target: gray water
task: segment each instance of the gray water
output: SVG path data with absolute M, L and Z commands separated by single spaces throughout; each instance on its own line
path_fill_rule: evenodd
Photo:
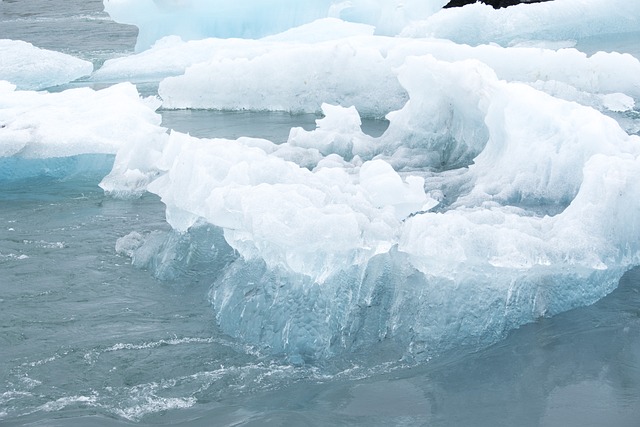
M 292 366 L 283 360 L 264 355 L 219 332 L 207 295 L 215 272 L 203 260 L 187 271 L 180 269 L 181 248 L 191 248 L 194 259 L 206 260 L 206 248 L 193 246 L 189 236 L 173 235 L 165 221 L 162 203 L 152 194 L 133 201 L 108 198 L 97 185 L 113 160 L 110 156 L 90 156 L 77 162 L 88 165 L 73 176 L 62 178 L 51 168 L 39 178 L 0 184 L 0 425 L 68 426 L 150 424 L 280 426 L 333 425 L 400 426 L 640 426 L 640 269 L 626 274 L 615 292 L 592 306 L 575 310 L 519 328 L 493 347 L 481 350 L 461 349 L 418 365 L 405 365 L 401 362 L 372 366 L 357 362 L 318 366 Z M 74 53 L 99 65 L 106 58 L 131 53 L 136 29 L 112 23 L 102 11 L 101 1 L 61 0 L 5 0 L 0 3 L 0 36 L 26 40 L 42 47 Z M 180 111 L 163 113 L 163 125 L 201 136 L 236 137 L 242 135 L 260 136 L 277 141 L 285 139 L 291 126 L 313 127 L 314 115 L 294 116 L 278 113 L 235 113 Z M 154 272 L 131 265 L 131 259 L 115 250 L 118 239 L 134 231 L 154 239 L 165 261 L 175 259 L 174 268 Z M 203 228 L 197 242 L 217 241 L 216 231 Z M 0 167 L 29 168 L 37 161 L 0 162 Z M 381 133 L 386 123 L 367 123 L 369 133 Z

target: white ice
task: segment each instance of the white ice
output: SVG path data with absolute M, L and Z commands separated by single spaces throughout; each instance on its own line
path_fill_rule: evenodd
M 590 56 L 573 48 L 547 49 L 532 47 L 505 48 L 495 45 L 467 46 L 444 40 L 374 36 L 374 27 L 349 23 L 335 19 L 322 19 L 279 35 L 258 40 L 234 39 L 208 39 L 186 42 L 177 37 L 167 37 L 148 50 L 136 55 L 107 61 L 92 77 L 92 81 L 159 81 L 164 108 L 198 108 L 228 110 L 279 110 L 293 112 L 319 112 L 321 103 L 326 102 L 347 107 L 354 105 L 363 116 L 380 117 L 403 106 L 407 99 L 407 93 L 398 82 L 396 70 L 411 56 L 430 55 L 446 61 L 477 59 L 492 67 L 500 79 L 524 82 L 557 97 L 582 103 L 601 110 L 630 111 L 640 98 L 640 60 L 628 54 L 599 52 Z
M 38 90 L 71 82 L 82 77 L 88 77 L 93 71 L 93 66 L 90 62 L 62 53 L 38 48 L 27 42 L 16 40 L 0 39 L 0 80 L 4 80 L 16 85 L 18 89 L 33 90 Z
M 119 153 L 113 173 L 102 182 L 105 189 L 118 194 L 127 193 L 128 161 L 135 159 L 136 168 L 150 183 L 146 189 L 161 196 L 167 207 L 167 220 L 177 230 L 186 231 L 204 222 L 220 227 L 227 242 L 247 263 L 230 269 L 211 294 L 220 322 L 228 332 L 281 352 L 314 358 L 369 344 L 384 334 L 400 342 L 404 351 L 441 349 L 465 340 L 489 343 L 506 330 L 543 316 L 595 301 L 613 289 L 623 272 L 640 262 L 639 226 L 640 137 L 627 135 L 614 120 L 589 107 L 555 98 L 527 85 L 499 80 L 491 68 L 476 60 L 446 62 L 429 55 L 408 58 L 398 70 L 398 80 L 410 98 L 403 108 L 388 115 L 390 129 L 377 139 L 362 133 L 357 109 L 323 104 L 324 119 L 318 119 L 316 131 L 292 130 L 288 142 L 279 146 L 261 139 L 203 140 L 175 132 L 153 148 L 138 144 Z M 362 318 L 365 306 L 373 306 L 368 315 L 378 318 L 376 330 Z M 383 305 L 373 302 L 378 292 L 391 293 Z M 139 159 L 158 159 L 141 169 Z M 394 279 L 384 278 L 385 271 L 398 271 Z M 345 276 L 353 287 L 345 290 Z
M 364 116 L 381 117 L 390 111 L 398 109 L 407 101 L 406 92 L 398 83 L 396 71 L 410 56 L 429 54 L 444 60 L 478 59 L 491 66 L 502 79 L 525 82 L 559 96 L 583 101 L 596 108 L 605 109 L 608 105 L 601 96 L 622 93 L 635 100 L 640 100 L 640 61 L 631 55 L 600 52 L 590 57 L 574 49 L 550 50 L 535 48 L 504 48 L 496 46 L 480 46 L 475 48 L 436 40 L 412 40 L 374 36 L 361 36 L 310 44 L 277 45 L 263 44 L 261 53 L 254 48 L 260 45 L 255 41 L 247 56 L 237 57 L 238 50 L 219 50 L 210 60 L 187 67 L 183 75 L 167 78 L 161 81 L 159 91 L 165 108 L 204 108 L 226 110 L 278 110 L 294 112 L 318 112 L 319 105 L 324 101 L 349 107 L 354 104 Z M 225 52 L 236 52 L 226 57 Z
M 160 135 L 164 135 L 166 130 L 160 127 L 161 118 L 154 110 L 159 106 L 156 99 L 141 99 L 134 85 L 127 82 L 96 91 L 89 88 L 78 88 L 56 93 L 16 90 L 16 86 L 0 80 L 0 157 L 48 158 L 53 157 L 65 157 L 83 154 L 115 154 L 121 146 L 152 140 Z
M 478 5 L 436 13 L 444 2 L 362 0 L 333 4 L 328 1 L 237 2 L 106 0 L 105 7 L 116 19 L 141 26 L 140 46 L 146 46 L 167 34 L 146 52 L 108 62 L 92 76 L 94 82 L 158 80 L 161 99 L 142 99 L 130 82 L 101 90 L 77 89 L 56 93 L 23 92 L 6 82 L 0 84 L 0 156 L 45 158 L 90 153 L 116 153 L 114 167 L 100 185 L 113 196 L 130 197 L 149 191 L 162 197 L 170 226 L 211 250 L 211 264 L 217 268 L 211 299 L 223 331 L 272 352 L 312 359 L 389 344 L 390 354 L 421 358 L 458 345 L 488 345 L 519 325 L 581 305 L 590 304 L 613 290 L 624 272 L 640 264 L 640 136 L 631 135 L 607 114 L 624 116 L 634 123 L 640 94 L 640 61 L 631 55 L 604 51 L 590 56 L 570 47 L 573 39 L 619 31 L 634 34 L 640 12 L 634 2 L 562 0 L 495 11 Z M 292 129 L 287 142 L 279 145 L 261 138 L 203 139 L 162 128 L 156 109 L 162 101 L 163 108 L 201 108 L 321 112 L 315 130 Z M 493 44 L 469 46 L 442 39 L 390 37 L 404 27 L 404 33 L 419 37 L 440 22 L 452 22 L 453 40 L 496 25 L 505 37 L 489 33 Z M 120 253 L 162 264 L 150 252 L 164 246 L 157 235 L 130 234 L 116 245 Z M 387 117 L 390 127 L 379 138 L 367 135 L 361 130 L 361 116 Z M 241 34 L 237 24 L 251 7 L 254 13 Z M 231 35 L 245 35 L 256 39 L 223 39 Z M 541 49 L 538 34 L 550 34 Z M 595 25 L 597 15 L 607 27 Z M 620 10 L 630 15 L 616 18 Z
M 636 1 L 622 0 L 557 0 L 548 2 L 525 4 L 497 10 L 481 3 L 470 4 L 460 8 L 443 9 L 425 20 L 412 22 L 401 34 L 406 37 L 433 37 L 449 39 L 458 43 L 474 45 L 496 43 L 505 46 L 512 46 L 520 44 L 533 45 L 531 44 L 546 45 L 550 42 L 576 41 L 603 34 L 613 35 L 623 33 L 640 32 L 640 3 Z

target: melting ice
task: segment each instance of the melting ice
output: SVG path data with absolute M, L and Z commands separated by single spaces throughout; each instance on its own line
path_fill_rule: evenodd
M 203 2 L 105 0 L 105 8 L 115 19 L 140 26 L 139 54 L 108 61 L 90 77 L 92 82 L 157 81 L 159 99 L 142 99 L 128 82 L 98 91 L 86 89 L 50 94 L 19 90 L 5 82 L 0 88 L 0 136 L 3 157 L 70 156 L 85 153 L 116 153 L 115 164 L 100 186 L 116 197 L 133 197 L 148 191 L 158 194 L 166 205 L 167 222 L 179 233 L 190 233 L 213 247 L 208 262 L 219 270 L 210 295 L 218 321 L 225 332 L 292 360 L 314 360 L 385 346 L 385 357 L 424 357 L 460 345 L 484 346 L 501 338 L 506 332 L 525 323 L 596 301 L 614 289 L 623 273 L 640 263 L 640 147 L 636 104 L 640 99 L 640 61 L 630 54 L 602 52 L 589 56 L 571 47 L 576 41 L 615 29 L 621 33 L 640 32 L 640 9 L 630 2 L 564 0 L 496 10 L 480 5 L 437 11 L 445 2 L 320 1 L 308 2 L 235 2 L 232 6 Z M 315 130 L 291 129 L 288 141 L 279 145 L 262 138 L 204 139 L 161 128 L 157 107 L 168 108 L 205 108 L 227 110 L 273 110 L 322 113 Z M 134 232 L 118 241 L 119 249 L 145 260 L 157 245 Z M 380 137 L 371 137 L 360 130 L 362 117 L 387 117 L 390 126 Z M 79 119 L 71 135 L 66 133 L 68 118 L 32 113 L 49 108 Z M 476 34 L 490 34 L 476 46 L 457 44 Z M 509 29 L 498 36 L 484 30 L 486 26 Z M 214 237 L 197 230 L 215 225 Z M 552 17 L 524 23 L 524 16 Z M 581 25 L 599 20 L 620 25 Z M 626 11 L 624 20 L 617 21 L 616 8 Z

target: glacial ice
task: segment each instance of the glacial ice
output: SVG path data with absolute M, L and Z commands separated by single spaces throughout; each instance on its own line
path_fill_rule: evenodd
M 139 29 L 136 51 L 143 51 L 165 36 L 176 35 L 186 40 L 195 40 L 209 37 L 226 38 L 258 38 L 278 33 L 321 18 L 338 17 L 348 21 L 375 25 L 379 32 L 386 34 L 396 34 L 412 20 L 425 18 L 437 11 L 446 4 L 448 0 L 357 0 L 343 1 L 321 0 L 307 0 L 302 3 L 295 0 L 239 0 L 232 3 L 222 0 L 104 0 L 105 11 L 117 22 L 136 25 Z
M 16 40 L 0 39 L 0 80 L 5 80 L 15 85 L 22 90 L 39 90 L 71 82 L 82 77 L 89 76 L 93 71 L 92 63 L 61 53 L 38 48 L 27 42 Z
M 109 59 L 90 78 L 94 81 L 159 81 L 166 77 L 180 75 L 191 65 L 208 61 L 216 57 L 232 59 L 244 58 L 248 59 L 260 56 L 270 51 L 285 48 L 288 44 L 315 43 L 363 35 L 372 35 L 375 28 L 369 25 L 347 22 L 334 18 L 323 18 L 259 40 L 234 38 L 230 39 L 214 38 L 186 41 L 178 36 L 166 36 L 157 41 L 148 49 L 134 55 Z
M 481 46 L 476 48 L 439 41 L 427 40 L 411 41 L 373 36 L 303 45 L 267 47 L 261 55 L 228 58 L 222 53 L 205 62 L 198 63 L 187 68 L 183 75 L 169 77 L 161 81 L 159 91 L 164 108 L 201 108 L 225 110 L 277 110 L 293 112 L 318 112 L 323 101 L 348 107 L 354 105 L 365 117 L 381 117 L 402 107 L 407 99 L 406 91 L 397 82 L 396 71 L 408 57 L 428 54 L 447 61 L 478 59 L 492 67 L 500 78 L 527 83 L 562 98 L 578 101 L 602 110 L 609 109 L 605 96 L 623 94 L 636 101 L 618 104 L 616 108 L 626 105 L 629 110 L 640 97 L 640 61 L 631 55 L 601 52 L 589 57 L 573 48 L 558 51 L 529 48 L 503 48 L 495 46 Z M 546 65 L 543 69 L 538 65 L 542 62 Z
M 467 5 L 461 8 L 444 9 L 424 20 L 417 20 L 408 25 L 400 35 L 407 37 L 434 37 L 448 39 L 458 43 L 474 45 L 496 43 L 505 46 L 530 45 L 534 44 L 543 45 L 550 42 L 576 41 L 603 34 L 636 33 L 640 32 L 640 3 L 626 0 L 563 0 L 520 5 L 496 10 L 490 6 L 479 3 Z
M 16 86 L 0 80 L 0 178 L 6 180 L 40 173 L 39 169 L 50 167 L 60 159 L 89 154 L 115 154 L 121 146 L 147 141 L 162 137 L 167 131 L 160 126 L 161 118 L 154 110 L 160 105 L 155 98 L 141 99 L 134 85 L 124 82 L 98 91 L 88 88 L 80 88 L 54 93 L 16 90 Z M 41 159 L 35 162 L 27 162 L 34 168 L 31 172 L 15 170 L 21 167 L 15 162 L 19 159 Z
M 310 359 L 366 349 L 378 341 L 392 342 L 399 355 L 421 357 L 457 345 L 481 345 L 493 342 L 510 329 L 541 316 L 592 303 L 612 290 L 624 272 L 640 262 L 639 219 L 640 137 L 627 135 L 614 120 L 591 108 L 552 97 L 525 84 L 500 80 L 491 68 L 476 60 L 446 62 L 429 55 L 408 58 L 398 70 L 398 80 L 410 98 L 404 107 L 388 115 L 390 128 L 378 139 L 362 133 L 357 109 L 325 104 L 315 130 L 292 129 L 288 143 L 277 145 L 261 139 L 206 140 L 175 132 L 152 148 L 140 143 L 118 154 L 113 172 L 102 184 L 107 191 L 126 195 L 128 180 L 119 178 L 133 168 L 144 175 L 148 190 L 161 196 L 167 207 L 167 222 L 182 233 L 211 223 L 219 228 L 229 246 L 240 255 L 215 282 L 211 296 L 221 326 L 228 333 L 277 352 Z M 128 159 L 135 159 L 135 168 L 128 167 Z M 139 159 L 145 159 L 146 170 L 140 167 Z
M 431 55 L 442 60 L 453 61 L 477 59 L 492 67 L 500 79 L 524 82 L 557 97 L 582 103 L 604 111 L 631 110 L 640 98 L 640 60 L 628 54 L 599 52 L 589 56 L 573 48 L 555 50 L 530 47 L 506 48 L 494 45 L 470 46 L 435 39 L 405 39 L 371 35 L 372 28 L 328 19 L 324 19 L 301 27 L 292 33 L 259 40 L 223 39 L 209 39 L 185 42 L 176 37 L 163 39 L 152 48 L 137 55 L 108 61 L 92 77 L 92 81 L 117 81 L 127 79 L 135 81 L 160 81 L 159 92 L 165 108 L 198 108 L 228 110 L 280 110 L 294 112 L 319 112 L 322 102 L 356 107 L 362 116 L 382 117 L 391 111 L 400 109 L 407 100 L 407 93 L 397 81 L 396 70 L 411 56 Z M 344 38 L 317 38 L 302 36 L 306 41 L 296 40 L 297 35 L 313 33 L 326 34 L 350 34 Z

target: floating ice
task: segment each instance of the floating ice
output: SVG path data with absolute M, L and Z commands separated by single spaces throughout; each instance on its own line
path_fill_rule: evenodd
M 163 38 L 148 50 L 132 56 L 110 60 L 92 76 L 92 81 L 158 81 L 164 108 L 198 108 L 228 110 L 280 110 L 294 112 L 319 112 L 320 104 L 327 102 L 347 107 L 354 105 L 363 116 L 380 117 L 403 106 L 407 99 L 406 92 L 397 81 L 395 70 L 403 64 L 408 57 L 429 54 L 446 61 L 477 59 L 492 67 L 500 79 L 524 82 L 558 97 L 579 102 L 602 110 L 629 111 L 640 98 L 640 61 L 629 54 L 599 52 L 591 56 L 572 48 L 548 49 L 533 47 L 504 48 L 493 44 L 473 47 L 442 40 L 375 36 L 373 27 L 327 17 L 260 40 L 210 38 L 185 42 L 177 36 Z
M 640 3 L 626 0 L 563 0 L 529 4 L 524 4 L 497 10 L 482 3 L 469 4 L 461 8 L 444 9 L 421 22 L 413 22 L 401 33 L 405 37 L 433 37 L 444 38 L 460 43 L 475 45 L 491 43 L 497 43 L 505 46 L 523 43 L 575 40 L 584 39 L 595 35 L 640 32 Z
M 327 105 L 315 131 L 292 130 L 288 143 L 278 146 L 264 140 L 244 138 L 235 141 L 199 139 L 175 132 L 152 147 L 141 144 L 122 150 L 104 187 L 119 194 L 139 191 L 120 178 L 133 169 L 145 176 L 150 191 L 160 195 L 167 206 L 167 221 L 179 231 L 198 230 L 203 222 L 218 226 L 232 249 L 241 255 L 216 281 L 211 295 L 221 327 L 228 333 L 277 352 L 310 359 L 366 349 L 380 342 L 390 342 L 393 355 L 422 357 L 458 345 L 485 345 L 503 336 L 506 331 L 538 317 L 593 302 L 613 290 L 624 271 L 640 263 L 640 203 L 640 138 L 627 135 L 616 122 L 591 108 L 561 100 L 523 84 L 500 81 L 493 70 L 475 59 L 449 63 L 430 56 L 410 57 L 396 72 L 409 100 L 403 108 L 389 115 L 389 129 L 377 139 L 363 134 L 356 109 Z M 128 166 L 129 159 L 145 159 L 146 165 Z
M 158 105 L 155 99 L 141 99 L 136 89 L 132 84 L 124 83 L 96 91 L 89 88 L 72 89 L 57 93 L 52 93 L 15 90 L 15 86 L 0 81 L 0 157 L 18 156 L 32 158 L 65 157 L 79 154 L 100 153 L 114 154 L 120 146 L 151 140 L 166 131 L 159 126 L 161 118 L 155 111 Z
M 250 38 L 257 38 L 278 33 L 315 20 L 332 16 L 355 22 L 375 25 L 381 33 L 396 34 L 412 20 L 425 18 L 440 9 L 448 1 L 444 0 L 353 0 L 349 1 L 309 0 L 302 2 L 295 0 L 239 0 L 231 3 L 221 0 L 104 0 L 105 11 L 117 22 L 135 25 L 139 28 L 139 32 L 136 50 L 140 51 L 147 48 L 160 38 L 171 35 L 177 35 L 188 41 L 210 37 L 229 38 L 233 37 Z
M 233 141 L 221 140 L 201 140 L 174 131 L 162 151 L 162 156 L 154 168 L 164 173 L 150 184 L 148 189 L 160 195 L 167 206 L 167 220 L 177 230 L 186 231 L 201 219 L 224 228 L 226 241 L 246 258 L 263 258 L 270 265 L 320 278 L 332 274 L 345 263 L 358 262 L 380 252 L 386 252 L 401 222 L 407 215 L 435 205 L 424 193 L 422 177 L 408 177 L 403 180 L 385 161 L 376 160 L 349 171 L 341 167 L 320 167 L 312 171 L 267 153 L 248 140 Z M 182 169 L 183 164 L 190 169 L 187 177 Z
M 15 40 L 0 39 L 0 80 L 5 80 L 16 85 L 19 89 L 38 90 L 67 83 L 80 78 L 88 76 L 93 72 L 93 65 L 89 62 L 61 53 L 38 48 L 27 42 Z
M 380 117 L 403 106 L 407 99 L 406 92 L 397 81 L 396 71 L 408 57 L 429 54 L 439 59 L 450 61 L 477 59 L 492 67 L 500 79 L 524 82 L 562 98 L 577 101 L 601 110 L 612 109 L 611 94 L 621 101 L 619 93 L 640 101 L 640 61 L 628 54 L 598 52 L 590 57 L 575 49 L 505 48 L 493 45 L 472 47 L 439 40 L 392 38 L 363 34 L 355 37 L 309 43 L 211 39 L 184 43 L 177 39 L 117 63 L 108 64 L 93 77 L 98 79 L 105 74 L 142 78 L 149 75 L 155 64 L 159 64 L 159 74 L 177 74 L 161 81 L 159 88 L 164 108 L 202 108 L 226 110 L 280 110 L 294 112 L 318 112 L 320 104 L 327 102 L 347 107 L 354 105 L 363 116 Z M 628 99 L 614 108 L 633 108 Z M 317 22 L 316 27 L 334 24 Z M 172 62 L 166 57 L 179 58 Z M 326 32 L 332 32 L 329 25 Z
M 20 171 L 20 159 L 39 159 L 43 161 L 27 162 L 32 168 L 63 167 L 56 159 L 89 154 L 115 154 L 121 146 L 150 141 L 165 136 L 165 129 L 160 127 L 161 118 L 154 110 L 159 106 L 156 99 L 141 99 L 135 87 L 127 82 L 97 91 L 87 88 L 70 89 L 59 93 L 52 93 L 16 90 L 14 85 L 0 81 L 0 167 L 0 178 L 19 177 L 38 171 Z
M 314 43 L 363 35 L 373 35 L 374 28 L 368 25 L 347 22 L 334 18 L 324 18 L 260 40 L 246 39 L 232 39 L 210 38 L 185 42 L 178 36 L 167 36 L 155 42 L 151 48 L 137 54 L 108 60 L 90 78 L 94 81 L 139 81 L 160 80 L 169 76 L 182 75 L 188 66 L 218 58 L 233 59 L 242 58 L 249 59 L 257 57 L 274 50 L 287 48 L 291 42 L 296 45 Z
M 317 111 L 322 102 L 342 105 L 346 107 L 354 105 L 366 115 L 380 117 L 390 110 L 400 108 L 406 101 L 406 96 L 393 72 L 379 50 L 356 45 L 348 40 L 288 47 L 274 50 L 254 58 L 217 59 L 190 67 L 183 76 L 167 78 L 161 82 L 159 93 L 166 108 L 204 108 L 242 110 L 278 110 L 296 113 Z

